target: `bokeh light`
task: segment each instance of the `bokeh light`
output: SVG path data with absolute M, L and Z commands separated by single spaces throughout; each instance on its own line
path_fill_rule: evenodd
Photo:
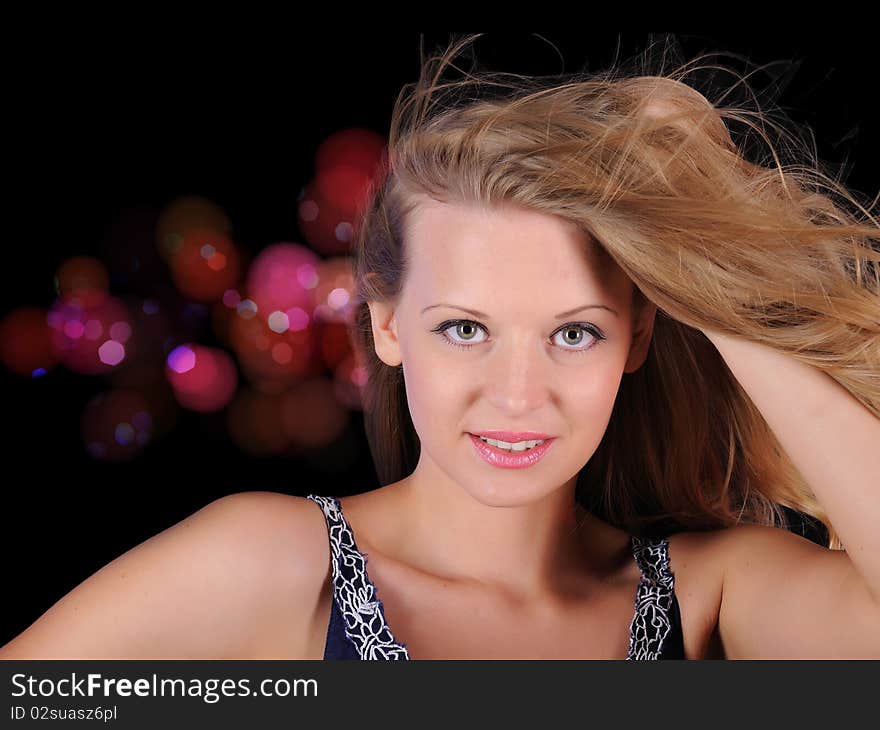
M 153 298 L 145 298 L 127 295 L 122 300 L 131 316 L 130 325 L 133 335 L 125 341 L 127 358 L 130 365 L 136 362 L 141 363 L 153 360 L 162 360 L 166 353 L 164 345 L 174 332 L 174 326 L 170 320 L 166 305 Z M 119 324 L 114 330 L 111 326 L 111 334 L 124 335 L 125 331 Z
M 361 128 L 351 128 L 341 130 L 327 137 L 315 152 L 315 180 L 318 194 L 356 226 L 363 212 L 370 184 L 382 174 L 387 158 L 385 138 L 373 131 Z
M 181 235 L 179 245 L 169 257 L 169 266 L 173 281 L 184 296 L 198 302 L 212 302 L 220 299 L 227 290 L 239 281 L 241 261 L 239 251 L 232 241 L 224 235 L 206 229 L 193 229 Z
M 161 360 L 150 359 L 150 360 L 134 363 L 123 369 L 112 373 L 111 378 L 113 388 L 135 391 L 142 395 L 150 404 L 150 411 L 153 421 L 152 428 L 155 440 L 173 431 L 178 422 L 180 407 L 175 399 L 172 389 L 165 377 L 164 365 Z
M 365 206 L 366 198 L 372 179 L 369 173 L 361 169 L 343 164 L 317 171 L 315 178 L 315 192 L 317 197 L 328 205 L 353 227 L 359 220 Z
M 257 315 L 265 321 L 276 311 L 284 312 L 293 308 L 298 308 L 308 313 L 312 313 L 314 298 L 313 292 L 318 284 L 321 259 L 312 251 L 303 245 L 292 243 L 276 243 L 265 248 L 254 258 L 246 278 L 246 296 L 255 305 Z
M 57 365 L 58 357 L 51 345 L 50 332 L 47 322 L 47 310 L 35 307 L 21 307 L 7 314 L 0 322 L 0 359 L 7 368 L 16 374 L 28 377 L 41 377 Z
M 342 211 L 337 208 L 324 196 L 313 179 L 301 190 L 297 200 L 298 223 L 303 236 L 311 247 L 325 255 L 331 256 L 348 254 L 352 250 L 355 234 L 355 223 Z
M 280 333 L 272 330 L 266 321 L 258 317 L 249 317 L 235 316 L 229 324 L 229 336 L 243 373 L 249 380 L 264 379 L 281 380 L 289 384 L 309 372 L 315 348 L 313 329 L 309 328 L 300 330 L 288 329 Z
M 79 301 L 84 307 L 95 307 L 101 304 L 109 293 L 109 274 L 105 265 L 98 259 L 88 256 L 76 256 L 67 259 L 61 263 L 56 272 L 54 282 L 57 295 L 66 299 Z
M 362 128 L 348 128 L 335 132 L 324 139 L 315 152 L 315 170 L 322 171 L 340 166 L 346 166 L 358 169 L 370 176 L 377 174 L 386 155 L 387 147 L 385 138 L 373 130 Z
M 338 439 L 349 423 L 349 411 L 336 399 L 332 381 L 325 377 L 307 379 L 296 384 L 283 395 L 281 401 L 281 420 L 284 431 L 291 441 L 303 447 L 312 448 L 325 446 Z
M 352 355 L 351 332 L 347 325 L 342 323 L 326 323 L 320 327 L 319 344 L 322 361 L 328 369 L 333 370 L 342 362 Z
M 345 323 L 353 321 L 354 310 L 354 290 L 355 286 L 354 277 L 353 260 L 349 257 L 338 257 L 327 260 L 320 261 L 318 272 L 318 282 L 313 294 L 314 304 L 314 318 L 321 321 Z
M 202 412 L 213 412 L 226 407 L 233 399 L 238 382 L 238 374 L 234 363 L 230 355 L 221 349 L 188 343 L 177 347 L 169 353 L 166 362 L 166 375 L 178 402 L 187 409 Z
M 175 199 L 164 208 L 159 216 L 156 227 L 156 246 L 161 256 L 166 262 L 170 262 L 174 254 L 180 249 L 187 234 L 196 231 L 210 231 L 231 240 L 233 231 L 231 222 L 221 207 L 209 199 L 202 196 L 188 195 Z
M 116 389 L 98 395 L 85 406 L 80 423 L 82 441 L 88 454 L 98 460 L 113 462 L 128 461 L 135 457 L 153 440 L 154 416 L 148 400 L 139 392 L 128 389 Z
M 123 302 L 118 298 L 108 295 L 102 298 L 80 293 L 71 297 L 59 297 L 51 306 L 46 317 L 49 328 L 50 342 L 55 357 L 69 370 L 83 374 L 98 374 L 110 372 L 126 361 L 126 354 L 133 331 L 132 316 Z M 86 306 L 86 301 L 99 303 Z
M 282 453 L 289 446 L 290 440 L 282 427 L 281 412 L 281 401 L 276 395 L 263 393 L 253 388 L 247 387 L 241 389 L 227 410 L 227 426 L 233 442 L 244 452 L 254 456 L 263 456 Z
M 334 369 L 334 394 L 337 400 L 351 410 L 364 410 L 364 390 L 367 380 L 367 372 L 365 367 L 359 363 L 353 353 L 346 358 Z
M 371 130 L 349 127 L 328 136 L 315 151 L 315 176 L 301 187 L 297 211 L 303 243 L 283 240 L 249 251 L 236 240 L 230 218 L 218 203 L 202 195 L 182 195 L 162 207 L 144 205 L 125 208 L 104 228 L 103 257 L 69 256 L 57 265 L 52 282 L 57 296 L 48 308 L 20 307 L 0 319 L 0 359 L 9 370 L 32 379 L 41 377 L 60 364 L 76 374 L 108 376 L 109 390 L 89 402 L 82 413 L 81 436 L 87 451 L 94 459 L 119 462 L 135 457 L 149 443 L 174 430 L 183 411 L 211 414 L 225 410 L 222 420 L 234 444 L 248 454 L 314 458 L 320 468 L 340 465 L 355 454 L 349 430 L 351 410 L 361 410 L 365 373 L 352 340 L 354 277 L 351 250 L 369 194 L 387 170 L 386 139 Z M 331 456 L 335 444 L 344 459 Z
M 325 139 L 316 151 L 315 162 L 316 176 L 302 188 L 297 201 L 298 223 L 304 237 L 314 249 L 327 256 L 348 254 L 351 250 L 356 233 L 359 227 L 371 187 L 380 184 L 387 169 L 387 152 L 385 139 L 374 131 L 361 128 L 351 128 L 338 131 Z

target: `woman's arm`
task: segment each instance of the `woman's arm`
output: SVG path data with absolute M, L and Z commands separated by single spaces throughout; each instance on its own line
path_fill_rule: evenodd
M 880 420 L 827 374 L 766 346 L 714 332 L 705 332 L 724 359 L 830 517 L 846 551 L 832 551 L 783 530 L 753 526 L 730 528 L 722 540 L 725 564 L 719 629 L 728 653 L 745 657 L 827 656 L 880 658 L 880 447 Z
M 0 649 L 0 659 L 74 658 L 248 658 L 281 643 L 293 658 L 307 650 L 317 595 L 329 562 L 326 534 L 320 513 L 304 499 L 268 492 L 245 492 L 221 498 L 113 560 L 57 602 L 28 629 Z

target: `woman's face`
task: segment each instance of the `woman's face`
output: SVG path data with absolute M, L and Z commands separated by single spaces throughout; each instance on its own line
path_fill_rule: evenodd
M 494 506 L 514 506 L 536 501 L 570 482 L 594 453 L 606 429 L 623 373 L 639 368 L 647 352 L 655 309 L 649 302 L 634 320 L 631 281 L 610 258 L 599 256 L 587 237 L 573 225 L 554 216 L 508 206 L 489 211 L 422 197 L 406 224 L 407 276 L 397 307 L 370 302 L 376 353 L 388 366 L 402 364 L 409 410 L 422 447 L 417 471 L 433 479 L 448 478 L 482 503 Z M 555 439 L 543 458 L 527 468 L 498 468 L 482 458 L 469 435 L 488 430 L 545 432 Z

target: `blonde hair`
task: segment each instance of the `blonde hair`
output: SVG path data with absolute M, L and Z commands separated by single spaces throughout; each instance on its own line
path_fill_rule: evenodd
M 367 301 L 397 301 L 406 275 L 405 223 L 419 193 L 446 202 L 520 206 L 574 221 L 635 282 L 634 295 L 644 303 L 646 294 L 658 307 L 650 350 L 642 368 L 624 375 L 605 436 L 578 476 L 577 501 L 632 534 L 715 529 L 743 522 L 788 527 L 783 506 L 820 521 L 828 531 L 828 548 L 840 549 L 841 543 L 826 513 L 712 343 L 697 329 L 703 326 L 765 345 L 824 371 L 880 418 L 880 251 L 877 221 L 864 205 L 765 112 L 723 102 L 731 87 L 714 102 L 685 82 L 695 63 L 651 72 L 649 54 L 600 72 L 547 78 L 473 70 L 457 81 L 441 81 L 443 71 L 480 33 L 452 42 L 442 54 L 423 60 L 419 81 L 404 86 L 393 108 L 386 169 L 373 188 L 355 242 L 356 304 L 352 334 L 368 375 L 364 393 L 365 429 L 382 485 L 411 474 L 418 460 L 419 440 L 409 415 L 401 369 L 387 366 L 375 354 Z M 754 130 L 769 149 L 767 160 L 747 161 L 748 130 Z M 738 148 L 726 123 L 746 129 Z M 764 126 L 780 131 L 783 144 L 775 148 Z

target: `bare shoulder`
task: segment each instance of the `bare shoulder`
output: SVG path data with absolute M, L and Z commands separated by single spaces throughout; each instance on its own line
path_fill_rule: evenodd
M 719 531 L 716 549 L 723 567 L 722 603 L 719 618 L 719 630 L 727 658 L 880 658 L 880 603 L 872 596 L 867 583 L 845 551 L 829 549 L 785 528 L 759 525 L 742 525 Z
M 717 659 L 724 658 L 717 627 L 722 595 L 725 542 L 720 539 L 721 530 L 679 532 L 668 537 L 670 569 L 675 577 L 675 593 L 679 603 L 686 656 L 692 659 Z
M 320 507 L 304 497 L 266 491 L 248 491 L 226 496 L 209 505 L 214 507 L 217 521 L 230 530 L 234 540 L 250 543 L 255 550 L 257 558 L 269 558 L 275 556 L 276 560 L 259 561 L 268 570 L 278 570 L 281 575 L 292 575 L 301 586 L 309 585 L 316 576 L 326 576 L 329 563 L 329 547 L 326 523 Z
M 269 492 L 242 492 L 220 498 L 111 561 L 53 605 L 25 631 L 0 649 L 0 658 L 247 658 L 283 647 L 288 656 L 305 656 L 314 651 L 312 624 L 321 599 L 321 589 L 329 571 L 329 547 L 321 509 L 304 498 Z
M 703 533 L 683 533 L 670 538 L 670 564 L 676 575 L 676 594 L 683 580 L 685 600 L 691 600 L 691 592 L 703 592 L 703 598 L 693 602 L 695 614 L 705 609 L 703 620 L 714 625 L 706 643 L 706 658 L 747 659 L 772 658 L 878 658 L 880 652 L 880 615 L 880 607 L 870 593 L 866 583 L 844 551 L 829 549 L 785 528 L 766 525 L 742 524 Z M 681 601 L 683 624 L 688 622 L 685 601 Z M 695 636 L 701 636 L 706 627 L 698 627 Z
M 240 492 L 226 497 L 221 519 L 233 536 L 233 543 L 248 545 L 241 571 L 252 572 L 257 582 L 256 591 L 262 618 L 253 626 L 247 651 L 248 658 L 320 658 L 323 654 L 327 615 L 329 611 L 330 551 L 327 526 L 321 507 L 304 497 L 265 491 Z

